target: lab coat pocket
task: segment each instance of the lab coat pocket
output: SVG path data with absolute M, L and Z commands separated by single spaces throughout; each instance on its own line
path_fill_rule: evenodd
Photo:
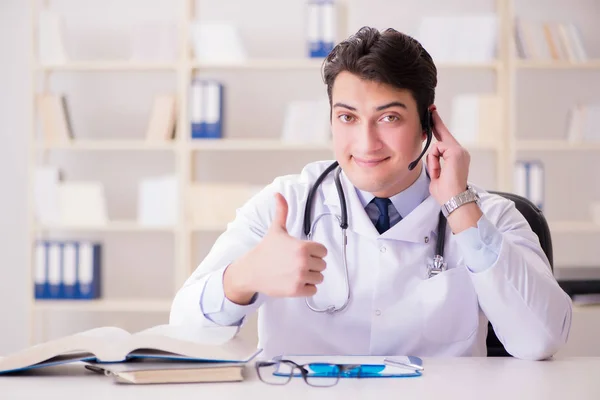
M 422 328 L 423 336 L 432 342 L 441 343 L 453 343 L 469 339 L 478 327 L 478 299 L 467 270 L 465 266 L 458 266 L 423 281 L 418 285 L 420 312 L 422 320 Z

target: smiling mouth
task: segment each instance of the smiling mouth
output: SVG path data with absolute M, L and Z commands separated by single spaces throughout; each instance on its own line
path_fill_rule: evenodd
M 361 159 L 354 157 L 353 158 L 354 162 L 358 165 L 362 167 L 375 167 L 389 159 L 389 157 L 377 159 Z

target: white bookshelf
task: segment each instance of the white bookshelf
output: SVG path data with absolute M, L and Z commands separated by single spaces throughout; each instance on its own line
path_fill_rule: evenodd
M 74 142 L 45 144 L 43 143 L 36 143 L 36 148 L 43 151 L 48 150 L 88 151 L 172 151 L 176 150 L 176 143 L 171 143 L 151 142 L 139 140 L 87 140 L 74 140 Z
M 191 231 L 194 232 L 199 233 L 203 232 L 214 233 L 218 233 L 223 232 L 226 230 L 227 226 L 226 224 L 193 224 L 191 227 Z
M 322 67 L 323 60 L 317 59 L 282 59 L 275 58 L 271 59 L 249 59 L 243 62 L 211 62 L 193 61 L 191 65 L 195 69 L 202 69 L 249 70 L 317 70 Z
M 177 63 L 146 63 L 123 61 L 93 61 L 89 62 L 69 62 L 62 64 L 38 64 L 35 69 L 42 72 L 48 72 L 71 71 L 75 72 L 80 71 L 87 71 L 91 72 L 98 71 L 112 72 L 121 71 L 131 71 L 135 72 L 152 71 L 171 71 L 175 72 L 179 66 Z
M 105 224 L 99 225 L 69 225 L 63 224 L 41 225 L 36 225 L 34 229 L 37 233 L 41 233 L 57 231 L 90 232 L 161 232 L 174 233 L 178 230 L 178 226 L 148 226 L 142 225 L 135 221 L 118 221 L 110 221 Z
M 115 299 L 113 300 L 79 300 L 75 301 L 55 300 L 41 300 L 36 302 L 34 306 L 36 311 L 60 311 L 83 312 L 168 312 L 172 301 L 171 299 L 158 300 L 154 299 Z
M 50 234 L 54 232 L 121 233 L 143 234 L 150 232 L 160 232 L 172 235 L 174 240 L 173 269 L 173 295 L 200 260 L 195 259 L 193 236 L 199 233 L 219 233 L 226 229 L 225 225 L 208 225 L 195 224 L 188 221 L 186 192 L 192 182 L 195 158 L 211 153 L 285 152 L 290 154 L 302 152 L 332 152 L 331 143 L 287 143 L 275 138 L 250 138 L 254 132 L 248 132 L 249 138 L 236 138 L 197 140 L 191 140 L 188 111 L 189 85 L 194 74 L 200 72 L 239 74 L 249 71 L 261 71 L 293 74 L 301 72 L 319 72 L 324 60 L 303 58 L 252 58 L 240 63 L 208 62 L 193 59 L 189 34 L 191 22 L 195 13 L 195 0 L 183 0 L 184 6 L 180 18 L 179 46 L 184 50 L 176 62 L 168 63 L 133 62 L 121 60 L 75 62 L 53 65 L 40 65 L 34 56 L 31 63 L 32 80 L 41 83 L 40 87 L 47 87 L 47 81 L 53 73 L 84 72 L 106 73 L 125 72 L 132 74 L 151 72 L 169 72 L 175 75 L 178 107 L 176 139 L 171 142 L 158 143 L 127 139 L 110 139 L 102 140 L 82 139 L 67 143 L 44 144 L 35 135 L 34 124 L 31 128 L 29 169 L 31 182 L 36 153 L 69 152 L 110 152 L 171 153 L 175 160 L 173 170 L 181 184 L 180 223 L 171 227 L 154 227 L 140 226 L 135 220 L 119 220 L 110 222 L 104 226 L 39 226 L 32 222 L 29 237 L 31 243 L 41 234 Z M 438 71 L 493 72 L 496 91 L 502 100 L 502 135 L 495 145 L 465 145 L 470 152 L 494 152 L 495 159 L 497 190 L 512 191 L 512 166 L 518 151 L 600 151 L 600 144 L 569 144 L 563 141 L 543 140 L 518 140 L 515 121 L 517 113 L 514 87 L 517 73 L 521 70 L 600 70 L 600 59 L 581 63 L 528 61 L 515 59 L 512 25 L 515 15 L 514 0 L 493 0 L 499 19 L 498 57 L 496 61 L 485 63 L 436 63 Z M 70 300 L 50 301 L 34 301 L 32 283 L 30 289 L 31 310 L 42 312 L 49 310 L 103 312 L 168 312 L 170 301 L 159 299 L 104 299 L 93 301 Z M 551 231 L 558 233 L 600 233 L 600 228 L 592 223 L 569 221 L 550 221 Z M 33 205 L 30 201 L 28 219 L 33 222 Z M 32 0 L 33 16 L 39 9 L 37 1 Z M 37 44 L 33 33 L 32 54 L 36 54 Z M 37 116 L 32 94 L 32 120 Z M 37 323 L 32 314 L 32 339 Z M 32 262 L 30 253 L 29 282 L 33 282 L 31 271 Z M 35 18 L 32 18 L 32 31 L 36 29 Z
M 583 62 L 554 61 L 543 61 L 521 60 L 517 60 L 516 63 L 516 68 L 523 69 L 539 69 L 562 70 L 567 70 L 571 69 L 576 70 L 589 70 L 600 69 L 600 60 L 591 60 Z
M 212 140 L 200 140 L 190 143 L 188 147 L 195 151 L 284 151 L 318 151 L 331 150 L 332 146 L 328 143 L 287 143 L 277 139 L 218 139 Z
M 590 142 L 579 142 L 575 143 L 564 140 L 521 140 L 517 142 L 517 149 L 521 151 L 600 151 L 600 142 L 596 143 Z

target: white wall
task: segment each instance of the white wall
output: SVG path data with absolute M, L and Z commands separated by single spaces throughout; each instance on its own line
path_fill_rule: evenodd
M 26 207 L 25 203 L 27 167 L 26 134 L 28 127 L 28 98 L 29 80 L 27 58 L 29 30 L 27 8 L 23 5 L 29 3 L 19 0 L 1 0 L 0 5 L 0 165 L 0 320 L 0 354 L 25 346 L 27 342 L 28 315 L 26 311 L 27 297 L 23 289 L 27 284 L 25 275 L 26 267 Z

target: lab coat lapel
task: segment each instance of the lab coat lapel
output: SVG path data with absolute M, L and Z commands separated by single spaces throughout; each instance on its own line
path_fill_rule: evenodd
M 382 234 L 381 237 L 387 239 L 391 239 L 418 243 L 424 241 L 425 237 L 430 237 L 432 232 L 436 234 L 439 218 L 440 206 L 435 199 L 430 195 L 418 206 L 398 223 Z

